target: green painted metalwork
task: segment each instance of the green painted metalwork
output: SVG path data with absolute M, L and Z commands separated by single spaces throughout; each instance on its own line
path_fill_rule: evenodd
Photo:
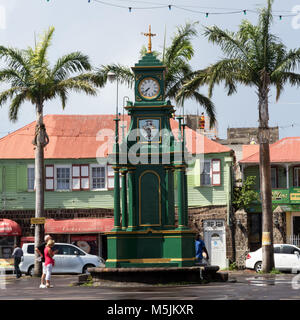
M 187 226 L 188 221 L 187 181 L 183 153 L 185 145 L 184 136 L 182 132 L 181 119 L 179 125 L 179 137 L 177 141 L 171 132 L 170 121 L 174 109 L 170 102 L 164 100 L 164 89 L 165 67 L 152 53 L 148 53 L 132 68 L 135 74 L 135 103 L 128 102 L 126 108 L 131 118 L 130 128 L 127 136 L 120 146 L 120 150 L 130 150 L 134 149 L 138 157 L 137 161 L 133 163 L 130 152 L 126 155 L 121 154 L 122 163 L 118 163 L 119 167 L 128 170 L 128 194 L 129 198 L 128 211 L 128 228 L 119 232 L 112 231 L 107 233 L 108 239 L 108 258 L 106 262 L 106 267 L 192 266 L 195 261 L 194 243 L 195 235 Z M 174 171 L 177 171 L 178 215 L 178 225 L 175 225 Z M 150 83 L 156 86 L 156 93 L 152 98 L 145 95 L 148 89 L 146 85 L 141 90 L 141 84 L 146 79 L 150 79 Z M 116 148 L 111 156 L 113 159 L 117 152 Z M 133 132 L 138 132 L 137 136 L 132 136 Z M 119 218 L 115 213 L 115 219 Z

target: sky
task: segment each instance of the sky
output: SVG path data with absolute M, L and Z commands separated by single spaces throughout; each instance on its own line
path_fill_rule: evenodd
M 213 12 L 231 12 L 239 10 L 255 10 L 266 5 L 266 0 L 211 0 L 207 1 L 197 0 L 146 0 L 142 1 L 118 0 L 90 0 L 55 0 L 0 0 L 0 45 L 24 49 L 35 44 L 35 39 L 52 25 L 56 28 L 49 54 L 49 58 L 52 64 L 62 55 L 78 50 L 88 55 L 94 67 L 112 63 L 118 63 L 131 67 L 139 60 L 139 53 L 142 46 L 147 44 L 147 39 L 140 33 L 147 32 L 150 23 L 153 32 L 158 35 L 152 39 L 153 50 L 162 51 L 166 31 L 166 43 L 169 44 L 177 26 L 198 21 L 197 29 L 199 36 L 193 40 L 195 54 L 191 62 L 195 70 L 203 68 L 223 57 L 218 47 L 208 42 L 203 36 L 203 27 L 213 25 L 233 31 L 236 31 L 242 20 L 247 19 L 253 23 L 257 22 L 258 15 L 249 11 L 236 14 L 209 14 L 207 18 L 204 14 L 194 11 Z M 256 127 L 258 123 L 258 99 L 254 88 L 239 87 L 236 94 L 228 97 L 222 86 L 217 86 L 214 91 L 212 99 L 216 107 L 218 125 L 220 138 L 226 138 L 227 127 Z M 44 114 L 111 114 L 115 112 L 116 100 L 116 83 L 108 83 L 104 88 L 100 89 L 96 97 L 89 97 L 83 94 L 71 93 L 64 111 L 58 99 L 45 103 Z M 300 136 L 300 90 L 296 87 L 292 88 L 287 85 L 279 101 L 276 104 L 274 90 L 271 91 L 269 108 L 270 118 L 269 126 L 279 126 L 280 138 L 292 136 Z M 300 45 L 300 15 L 290 16 L 293 10 L 300 12 L 300 0 L 275 0 L 273 8 L 275 16 L 272 32 L 282 39 L 288 48 L 295 48 Z M 9 122 L 8 113 L 9 102 L 0 108 L 0 137 L 14 131 L 35 120 L 35 107 L 27 102 L 21 107 L 18 119 L 15 123 Z M 119 104 L 121 113 L 125 95 L 134 100 L 134 90 L 119 84 Z M 203 112 L 203 108 L 192 101 L 187 101 L 184 108 L 187 113 Z M 171 10 L 167 7 L 154 9 L 145 9 L 145 7 L 160 7 L 160 5 L 172 5 Z M 206 95 L 208 90 L 201 87 L 200 92 Z M 0 90 L 6 89 L 6 85 L 1 85 Z M 132 7 L 131 13 L 127 7 Z M 280 21 L 279 14 L 283 16 Z

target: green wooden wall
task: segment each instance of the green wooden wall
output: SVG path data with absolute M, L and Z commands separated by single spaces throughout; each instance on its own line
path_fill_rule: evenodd
M 35 164 L 33 160 L 0 160 L 0 209 L 5 210 L 32 210 L 35 206 L 35 193 L 27 191 L 27 166 Z M 221 154 L 211 154 L 205 155 L 205 159 L 221 159 L 221 186 L 200 186 L 200 161 L 198 158 L 190 167 L 187 178 L 188 184 L 188 198 L 189 206 L 227 205 L 229 200 L 228 198 L 229 190 L 228 184 L 231 178 L 230 173 L 230 166 L 225 163 L 225 158 L 230 156 L 228 152 Z M 102 190 L 100 191 L 45 191 L 45 209 L 51 209 L 64 208 L 68 209 L 85 208 L 113 208 L 113 190 Z M 95 159 L 50 160 L 46 159 L 45 164 L 97 164 Z M 175 190 L 175 203 L 177 203 L 177 190 Z
M 256 178 L 255 190 L 259 191 L 260 189 L 260 182 L 259 167 L 260 166 L 257 165 L 253 166 L 249 166 L 244 169 L 244 179 L 245 179 L 249 176 L 255 176 Z M 277 177 L 278 181 L 278 189 L 282 189 L 286 188 L 286 183 L 287 185 L 286 178 L 286 174 L 285 167 L 281 166 L 277 166 L 278 169 L 278 173 Z M 293 167 L 289 167 L 289 187 L 293 187 Z

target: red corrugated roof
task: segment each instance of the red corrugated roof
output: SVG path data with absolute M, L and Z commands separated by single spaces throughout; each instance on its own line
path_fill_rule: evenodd
M 243 159 L 245 159 L 258 152 L 259 150 L 259 145 L 243 145 L 242 148 L 242 155 Z
M 45 115 L 44 122 L 51 142 L 45 147 L 45 158 L 50 159 L 95 158 L 98 154 L 101 158 L 101 154 L 107 155 L 112 149 L 114 141 L 114 127 L 115 129 L 114 115 Z M 35 121 L 24 127 L 0 139 L 0 159 L 34 159 L 34 146 L 32 145 L 35 129 Z M 229 148 L 211 140 L 204 136 L 188 128 L 187 127 L 186 132 L 188 151 L 194 154 L 199 150 L 203 153 L 214 153 L 231 152 Z M 178 121 L 171 119 L 171 127 L 176 137 L 178 136 L 175 132 L 178 127 Z M 127 114 L 124 119 L 126 126 L 126 131 L 129 126 L 130 118 Z M 111 140 L 108 139 L 109 132 L 112 132 Z M 119 136 L 122 137 L 122 130 L 120 126 Z
M 286 137 L 270 145 L 270 161 L 273 163 L 287 163 L 300 162 L 300 137 Z M 259 151 L 247 157 L 245 157 L 239 162 L 244 163 L 259 163 Z

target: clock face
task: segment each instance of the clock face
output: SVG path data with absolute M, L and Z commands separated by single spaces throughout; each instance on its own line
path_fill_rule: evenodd
M 141 96 L 147 99 L 152 99 L 158 96 L 158 95 L 160 91 L 160 86 L 158 81 L 153 78 L 147 77 L 149 78 L 145 78 L 142 80 L 141 81 L 139 85 L 139 92 Z

